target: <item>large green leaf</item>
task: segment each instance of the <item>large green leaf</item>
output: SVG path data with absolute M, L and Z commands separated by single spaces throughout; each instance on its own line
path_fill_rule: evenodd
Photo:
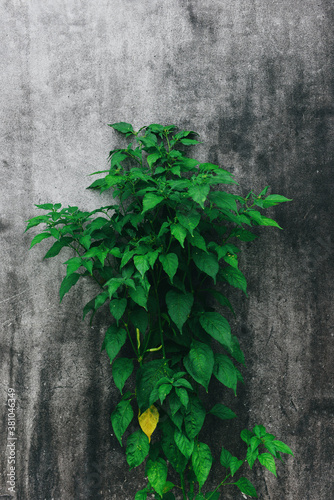
M 121 400 L 111 415 L 111 421 L 114 432 L 121 446 L 122 446 L 122 436 L 131 422 L 134 415 L 131 405 L 130 400 Z
M 180 224 L 175 224 L 171 226 L 171 233 L 179 242 L 184 249 L 184 241 L 186 237 L 187 233 L 186 229 Z
M 123 328 L 119 328 L 113 325 L 108 328 L 102 346 L 102 350 L 105 349 L 110 359 L 110 363 L 112 363 L 114 359 L 118 354 L 120 350 L 125 343 L 126 339 L 126 332 Z
M 219 270 L 219 266 L 217 258 L 214 254 L 210 253 L 206 253 L 200 250 L 196 250 L 192 252 L 192 257 L 198 269 L 213 278 L 215 284 L 216 281 L 216 276 Z
M 185 425 L 185 429 L 187 434 L 190 439 L 194 439 L 200 431 L 203 425 L 206 415 L 206 411 L 198 397 L 194 395 L 190 395 L 189 401 L 186 413 L 184 419 Z
M 204 330 L 216 340 L 223 345 L 231 349 L 233 346 L 230 326 L 227 320 L 222 316 L 218 313 L 214 312 L 206 312 L 201 315 L 199 320 L 201 325 Z
M 38 234 L 35 236 L 31 242 L 30 249 L 36 244 L 47 238 L 51 237 L 51 235 L 52 234 L 48 233 L 43 232 L 45 233 Z
M 174 290 L 170 290 L 166 295 L 166 302 L 168 310 L 169 315 L 173 322 L 176 324 L 180 331 L 182 331 L 182 328 L 188 317 L 190 313 L 193 304 L 194 298 L 193 294 L 189 293 L 184 294 L 180 292 Z
M 235 199 L 233 194 L 228 193 L 224 192 L 216 191 L 217 192 L 212 192 L 210 195 L 210 201 L 214 202 L 219 208 L 230 210 L 237 212 L 237 208 Z
M 281 441 L 277 440 L 273 440 L 272 442 L 275 447 L 277 451 L 288 454 L 293 455 L 293 453 L 289 446 L 284 443 Z M 289 199 L 288 201 L 290 201 Z
M 146 193 L 143 199 L 143 209 L 142 213 L 152 209 L 153 208 L 163 201 L 164 197 L 148 192 L 150 193 Z
M 194 230 L 198 225 L 200 221 L 201 217 L 201 216 L 197 211 L 193 210 L 186 212 L 177 211 L 176 215 L 180 224 L 191 233 L 192 236 Z
M 220 353 L 215 353 L 215 362 L 214 366 L 213 373 L 218 380 L 227 387 L 233 389 L 234 393 L 236 393 L 237 379 L 237 374 L 236 369 L 233 364 L 229 357 Z
M 129 294 L 133 301 L 142 307 L 146 309 L 147 303 L 147 294 L 146 292 L 142 286 L 137 286 L 135 290 L 134 289 L 130 289 L 128 290 Z
M 142 276 L 143 277 L 148 270 L 150 266 L 149 261 L 147 255 L 136 255 L 133 260 L 135 265 L 135 266 Z
M 228 283 L 234 287 L 241 289 L 246 295 L 247 297 L 247 283 L 245 277 L 241 271 L 233 267 L 229 266 L 226 268 L 222 269 L 220 274 Z
M 270 453 L 263 453 L 258 456 L 258 458 L 259 462 L 277 477 L 275 461 L 273 457 Z
M 245 477 L 241 477 L 236 483 L 234 483 L 239 489 L 241 492 L 253 498 L 257 498 L 257 493 L 254 487 L 250 481 L 246 478 Z
M 220 458 L 220 462 L 223 467 L 228 468 L 230 467 L 231 460 L 232 458 L 232 454 L 227 450 L 222 447 Z
M 129 436 L 127 440 L 126 455 L 127 461 L 131 469 L 140 465 L 145 459 L 149 452 L 149 447 L 150 447 L 148 438 L 141 429 L 139 429 Z
M 190 350 L 188 354 L 184 359 L 184 365 L 189 374 L 199 383 L 204 386 L 207 391 L 208 387 L 210 381 L 213 369 L 214 363 L 214 356 L 211 348 L 207 345 L 199 341 L 193 340 Z
M 178 266 L 178 258 L 176 254 L 174 253 L 170 253 L 168 254 L 164 254 L 159 256 L 159 259 L 162 265 L 164 270 L 169 277 L 172 282 L 173 278 L 177 270 Z
M 116 387 L 120 390 L 121 394 L 126 381 L 132 373 L 134 367 L 133 364 L 133 360 L 128 358 L 119 358 L 114 361 L 112 368 L 112 374 Z
M 82 275 L 78 273 L 74 273 L 65 277 L 63 280 L 61 284 L 59 293 L 60 297 L 60 302 L 61 302 L 64 296 L 71 288 L 71 287 L 75 285 L 81 276 Z
M 168 419 L 162 426 L 162 438 L 161 442 L 163 451 L 167 459 L 170 463 L 177 473 L 182 473 L 185 468 L 187 463 L 187 459 L 181 452 L 176 444 L 174 438 L 174 434 L 175 428 Z
M 239 460 L 238 458 L 233 456 L 231 459 L 230 463 L 230 467 L 232 478 L 234 475 L 239 469 L 243 464 L 244 463 L 243 460 Z
M 161 458 L 157 458 L 154 462 L 153 460 L 148 460 L 146 467 L 146 473 L 149 481 L 151 485 L 158 494 L 162 496 L 163 492 L 167 478 L 167 465 L 166 461 Z
M 276 205 L 279 203 L 285 202 L 292 201 L 292 199 L 289 199 L 283 196 L 275 194 L 274 194 L 267 196 L 263 201 L 263 208 L 265 208 Z
M 166 360 L 162 359 L 151 361 L 143 365 L 138 369 L 137 374 L 137 390 L 136 388 L 138 406 L 143 413 L 150 405 L 150 396 L 156 385 L 159 380 L 164 377 L 169 376 L 170 372 Z
M 194 447 L 194 441 L 188 438 L 183 432 L 178 429 L 176 429 L 174 433 L 174 436 L 175 442 L 177 446 L 183 455 L 188 459 L 189 459 L 193 451 Z
M 218 417 L 223 420 L 226 420 L 236 418 L 237 415 L 229 408 L 228 407 L 223 405 L 223 404 L 218 403 L 208 412 Z
M 46 258 L 50 258 L 55 256 L 58 255 L 62 248 L 63 248 L 70 245 L 69 244 L 73 242 L 73 238 L 71 237 L 64 237 L 57 241 L 55 242 L 48 251 L 44 257 L 46 260 Z
M 200 184 L 202 185 L 195 185 L 190 188 L 189 187 L 188 193 L 191 198 L 203 208 L 204 208 L 204 204 L 205 202 L 210 189 L 209 185 L 205 184 Z
M 126 297 L 121 299 L 115 299 L 110 302 L 110 311 L 113 316 L 116 319 L 117 323 L 124 313 L 127 305 L 127 301 Z
M 195 444 L 192 456 L 192 461 L 193 469 L 198 481 L 200 489 L 201 489 L 207 478 L 211 469 L 213 459 L 211 453 L 209 446 L 207 444 L 199 442 Z

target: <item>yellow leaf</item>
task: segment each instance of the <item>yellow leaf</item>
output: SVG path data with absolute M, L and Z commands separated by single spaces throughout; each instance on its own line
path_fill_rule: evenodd
M 140 427 L 147 436 L 150 443 L 152 433 L 153 433 L 157 426 L 159 419 L 159 413 L 157 409 L 153 404 L 151 407 L 147 409 L 144 413 L 141 414 L 139 410 L 139 414 L 138 419 Z

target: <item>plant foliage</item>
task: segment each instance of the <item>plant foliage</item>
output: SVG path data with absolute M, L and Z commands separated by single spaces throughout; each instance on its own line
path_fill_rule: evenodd
M 27 229 L 40 225 L 45 228 L 32 239 L 31 247 L 49 237 L 54 241 L 44 258 L 56 257 L 64 247 L 72 248 L 74 256 L 66 261 L 66 274 L 60 286 L 60 301 L 81 278 L 90 277 L 97 283 L 97 294 L 84 307 L 83 314 L 93 317 L 101 306 L 108 304 L 111 318 L 102 347 L 112 363 L 112 377 L 122 396 L 110 417 L 115 435 L 122 447 L 124 434 L 137 414 L 137 430 L 126 439 L 126 458 L 131 469 L 146 461 L 147 488 L 136 493 L 135 499 L 145 499 L 153 492 L 157 499 L 172 500 L 177 489 L 181 489 L 183 498 L 218 500 L 222 486 L 233 484 L 245 495 L 257 497 L 255 488 L 246 477 L 235 478 L 239 469 L 247 463 L 251 469 L 256 460 L 276 476 L 275 459 L 281 459 L 281 453 L 292 454 L 290 448 L 260 426 L 242 431 L 241 436 L 247 447 L 244 459 L 238 459 L 222 447 L 220 460 L 225 476 L 215 490 L 204 494 L 202 490 L 210 473 L 213 459 L 209 446 L 203 442 L 202 430 L 208 413 L 222 420 L 236 418 L 235 412 L 221 403 L 207 410 L 201 399 L 203 391 L 209 392 L 212 376 L 235 394 L 242 377 L 239 370 L 244 362 L 244 356 L 226 318 L 214 305 L 234 311 L 225 293 L 229 285 L 247 293 L 247 281 L 238 264 L 241 242 L 250 242 L 257 237 L 251 229 L 258 226 L 279 226 L 274 220 L 263 215 L 262 210 L 289 200 L 283 196 L 267 193 L 268 186 L 258 195 L 251 192 L 245 196 L 233 194 L 226 189 L 237 184 L 232 174 L 215 164 L 201 162 L 186 155 L 186 148 L 199 143 L 195 131 L 178 130 L 174 125 L 166 126 L 152 124 L 136 132 L 130 124 L 123 122 L 109 125 L 131 141 L 126 147 L 110 151 L 108 169 L 93 173 L 99 177 L 88 187 L 101 193 L 110 190 L 113 198 L 112 203 L 90 212 L 82 211 L 76 206 L 63 207 L 59 204 L 36 205 L 47 214 L 29 219 Z M 181 478 L 176 485 L 167 479 L 171 467 Z M 126 344 L 133 348 L 132 358 L 123 357 L 122 350 Z M 135 392 L 128 380 L 134 371 L 136 383 Z

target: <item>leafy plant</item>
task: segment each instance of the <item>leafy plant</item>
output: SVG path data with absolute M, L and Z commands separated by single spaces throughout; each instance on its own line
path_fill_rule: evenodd
M 240 433 L 246 445 L 245 456 L 240 460 L 223 447 L 219 458 L 224 472 L 223 478 L 214 491 L 203 493 L 203 488 L 211 469 L 213 457 L 201 431 L 209 414 L 223 420 L 236 418 L 235 412 L 221 403 L 207 409 L 203 402 L 203 391 L 209 392 L 212 376 L 236 394 L 238 383 L 244 382 L 239 368 L 245 361 L 237 337 L 233 335 L 227 319 L 216 309 L 218 305 L 235 313 L 225 293 L 229 285 L 241 289 L 247 296 L 245 276 L 238 267 L 239 242 L 251 242 L 257 237 L 250 229 L 255 226 L 279 226 L 274 220 L 263 215 L 261 210 L 291 200 L 276 194 L 267 195 L 268 185 L 258 196 L 251 192 L 244 196 L 225 191 L 222 187 L 237 184 L 231 173 L 212 163 L 203 163 L 185 155 L 186 148 L 200 143 L 194 131 L 177 130 L 177 126 L 153 124 L 135 131 L 130 124 L 123 122 L 109 125 L 132 141 L 126 147 L 109 151 L 110 168 L 91 174 L 101 176 L 88 187 L 101 193 L 111 189 L 116 202 L 89 212 L 82 211 L 77 207 L 62 208 L 60 204 L 35 205 L 48 213 L 28 220 L 27 230 L 42 224 L 45 228 L 32 239 L 31 247 L 47 238 L 55 240 L 44 258 L 56 257 L 65 246 L 71 248 L 75 255 L 65 262 L 67 270 L 60 287 L 60 300 L 82 278 L 89 277 L 96 281 L 98 292 L 83 308 L 83 316 L 90 314 L 92 319 L 99 308 L 108 303 L 111 319 L 103 344 L 112 364 L 112 377 L 122 396 L 110 417 L 115 435 L 122 447 L 122 438 L 130 423 L 138 416 L 138 429 L 126 438 L 126 459 L 131 469 L 146 461 L 147 487 L 135 493 L 135 500 L 145 500 L 152 492 L 156 499 L 172 500 L 176 491 L 182 492 L 183 500 L 219 499 L 222 486 L 233 485 L 250 497 L 257 497 L 254 487 L 246 477 L 234 477 L 247 462 L 251 469 L 256 460 L 276 476 L 275 459 L 281 459 L 281 453 L 292 454 L 291 449 L 260 425 Z M 121 354 L 124 345 L 131 346 L 133 353 L 129 358 Z M 172 478 L 179 477 L 178 485 L 168 479 L 170 469 L 174 470 Z M 135 391 L 131 386 L 129 379 L 135 370 Z

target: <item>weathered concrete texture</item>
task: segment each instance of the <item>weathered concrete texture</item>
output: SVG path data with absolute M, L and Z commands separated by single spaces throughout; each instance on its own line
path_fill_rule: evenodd
M 330 0 L 208 0 L 180 0 L 158 1 L 111 0 L 51 2 L 11 0 L 0 3 L 3 34 L 0 46 L 2 183 L 1 188 L 1 390 L 1 494 L 6 495 L 6 389 L 13 386 L 17 394 L 17 496 L 18 500 L 130 499 L 143 483 L 143 467 L 129 473 L 124 454 L 113 435 L 108 416 L 119 397 L 111 382 L 111 370 L 105 355 L 99 353 L 105 326 L 102 315 L 92 327 L 81 321 L 81 307 L 94 292 L 90 284 L 73 292 L 58 306 L 58 287 L 64 270 L 60 262 L 41 262 L 48 244 L 27 252 L 31 236 L 23 234 L 26 219 L 34 215 L 33 203 L 56 201 L 93 209 L 102 199 L 83 189 L 89 184 L 88 172 L 105 165 L 106 154 L 118 139 L 105 124 L 126 120 L 137 126 L 150 123 L 173 123 L 199 131 L 204 142 L 197 156 L 221 164 L 235 173 L 244 192 L 270 184 L 273 191 L 295 199 L 292 203 L 272 211 L 285 230 L 261 229 L 263 237 L 248 249 L 242 260 L 249 283 L 249 300 L 235 293 L 235 306 L 241 313 L 233 324 L 247 356 L 246 383 L 238 403 L 224 393 L 220 396 L 242 415 L 238 422 L 217 426 L 206 438 L 213 442 L 249 424 L 262 423 L 293 447 L 296 455 L 278 468 L 279 480 L 259 469 L 249 473 L 263 500 L 316 500 L 332 498 L 333 458 L 333 282 L 333 140 L 333 10 Z M 209 480 L 213 485 L 220 476 L 218 464 Z M 230 490 L 224 498 L 237 500 L 242 495 Z

